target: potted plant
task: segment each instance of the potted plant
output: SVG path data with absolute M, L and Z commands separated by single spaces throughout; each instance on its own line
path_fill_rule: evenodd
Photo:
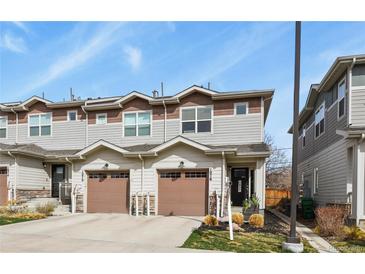
M 242 213 L 244 217 L 245 215 L 245 214 L 250 207 L 251 207 L 251 203 L 249 199 L 245 199 L 243 202 L 242 207 Z
M 254 208 L 254 212 L 258 213 L 259 211 L 260 201 L 258 197 L 254 194 L 253 196 L 252 194 L 251 201 L 251 202 Z

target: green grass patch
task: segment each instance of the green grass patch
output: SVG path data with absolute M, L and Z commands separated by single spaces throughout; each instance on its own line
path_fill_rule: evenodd
M 0 216 L 0 226 L 3 225 L 11 224 L 16 223 L 30 221 L 33 219 L 21 218 L 17 218 L 4 216 Z
M 329 240 L 330 242 L 339 252 L 344 253 L 365 253 L 365 241 L 363 240 Z
M 193 231 L 182 247 L 187 248 L 223 251 L 243 253 L 282 253 L 282 243 L 286 238 L 284 235 L 259 232 L 235 232 L 233 241 L 229 241 L 229 232 L 222 230 L 200 229 Z M 317 252 L 314 248 L 310 246 L 308 242 L 304 240 L 304 252 Z

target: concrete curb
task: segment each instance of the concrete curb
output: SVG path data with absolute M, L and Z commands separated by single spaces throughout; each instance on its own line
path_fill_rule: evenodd
M 314 248 L 320 253 L 339 253 L 339 251 L 335 248 L 328 242 L 310 229 L 304 225 L 298 222 L 296 222 L 297 226 L 297 231 L 302 237 L 308 241 L 310 245 Z M 290 218 L 278 211 L 274 209 L 268 209 L 268 211 L 276 216 L 285 222 L 285 223 L 290 224 Z

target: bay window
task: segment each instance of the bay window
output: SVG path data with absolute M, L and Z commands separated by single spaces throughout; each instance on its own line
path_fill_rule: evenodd
M 140 112 L 124 113 L 124 136 L 128 137 L 129 136 L 150 136 L 151 134 L 151 112 L 147 111 L 148 112 Z
M 181 113 L 181 120 L 182 126 L 181 124 L 182 133 L 198 133 L 211 132 L 212 124 L 212 106 L 200 106 L 198 107 L 192 107 L 182 108 Z
M 51 134 L 51 113 L 46 113 L 42 114 L 35 114 L 29 115 L 29 123 L 28 121 L 29 129 L 29 136 L 50 136 Z

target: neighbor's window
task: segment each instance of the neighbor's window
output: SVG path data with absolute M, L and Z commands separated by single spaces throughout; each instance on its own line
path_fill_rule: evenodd
M 125 113 L 124 116 L 124 136 L 147 136 L 151 135 L 151 112 L 135 112 L 133 113 Z
M 246 115 L 248 112 L 248 103 L 246 102 L 242 103 L 236 103 L 235 106 L 235 115 Z
M 345 101 L 346 83 L 344 78 L 339 84 L 338 87 L 338 118 L 340 118 L 344 116 L 345 112 Z
M 96 117 L 96 124 L 102 125 L 103 124 L 107 124 L 107 114 L 105 113 L 100 113 L 102 114 L 97 114 Z
M 68 111 L 68 121 L 76 121 L 77 119 L 77 111 Z
M 29 136 L 50 136 L 51 134 L 51 113 L 45 113 L 43 114 L 35 114 L 29 115 Z
M 313 194 L 317 193 L 318 192 L 319 180 L 319 175 L 318 168 L 314 168 L 314 171 L 313 176 L 314 174 L 313 181 Z
M 325 130 L 325 120 L 324 122 L 325 116 L 325 105 L 323 102 L 322 104 L 317 110 L 315 113 L 315 134 L 316 138 L 323 134 Z
M 205 107 L 193 107 L 183 108 L 181 112 L 182 128 L 182 133 L 196 133 L 211 132 L 212 114 L 212 107 L 208 106 L 203 106 Z
M 0 138 L 6 138 L 7 136 L 7 118 L 6 116 L 2 116 L 1 118 L 0 116 Z

